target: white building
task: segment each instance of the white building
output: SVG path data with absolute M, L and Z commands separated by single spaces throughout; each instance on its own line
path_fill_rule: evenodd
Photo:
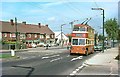
M 62 32 L 62 37 L 61 39 L 61 32 L 54 32 L 55 34 L 55 43 L 58 44 L 62 44 L 61 40 L 62 38 L 63 39 L 63 45 L 67 45 L 69 42 L 69 38 L 63 33 Z

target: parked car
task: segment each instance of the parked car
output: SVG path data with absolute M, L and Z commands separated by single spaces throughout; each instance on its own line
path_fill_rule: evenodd
M 31 43 L 32 48 L 36 48 L 37 46 L 37 45 L 33 43 L 32 45 Z
M 37 44 L 38 47 L 43 47 L 45 45 L 42 41 L 41 43 Z
M 44 48 L 45 47 L 48 45 L 48 47 L 51 47 L 51 45 L 49 44 L 44 44 Z
M 102 44 L 97 44 L 99 45 L 94 46 L 94 51 L 102 51 Z

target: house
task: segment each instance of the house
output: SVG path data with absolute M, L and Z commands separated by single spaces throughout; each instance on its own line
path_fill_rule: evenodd
M 16 40 L 24 43 L 29 47 L 30 47 L 32 43 L 37 44 L 41 42 L 47 43 L 45 42 L 49 41 L 51 44 L 54 40 L 54 32 L 47 26 L 49 25 L 41 25 L 41 23 L 38 23 L 38 25 L 34 24 L 27 24 L 26 22 L 18 23 L 17 22 L 17 27 L 15 24 L 13 20 L 11 18 L 10 22 L 4 21 L 0 21 L 0 27 L 2 27 L 1 33 L 2 35 L 2 41 L 12 41 L 10 42 L 16 41 Z
M 55 43 L 58 44 L 62 44 L 61 39 L 64 39 L 63 40 L 63 44 L 66 45 L 69 43 L 69 38 L 62 32 L 63 33 L 59 32 L 54 32 L 55 34 Z M 61 37 L 62 35 L 62 38 Z

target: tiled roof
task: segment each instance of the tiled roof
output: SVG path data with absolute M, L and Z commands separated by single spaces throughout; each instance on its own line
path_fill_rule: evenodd
M 22 33 L 41 33 L 42 34 L 46 33 L 46 34 L 54 34 L 54 32 L 48 26 L 43 26 L 42 24 L 39 28 L 39 25 L 34 25 L 34 24 L 23 24 L 23 23 L 17 23 L 17 31 Z M 15 25 L 11 25 L 11 23 L 10 22 L 0 21 L 1 24 L 0 24 L 0 26 L 2 26 L 2 32 L 15 32 L 16 31 L 16 28 Z M 2 25 L 1 25 L 2 24 Z

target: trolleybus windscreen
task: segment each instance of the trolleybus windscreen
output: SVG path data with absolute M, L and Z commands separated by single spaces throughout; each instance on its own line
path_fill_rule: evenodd
M 85 45 L 85 39 L 79 39 L 79 45 Z
M 78 39 L 73 39 L 72 45 L 73 44 L 74 45 L 78 45 Z

